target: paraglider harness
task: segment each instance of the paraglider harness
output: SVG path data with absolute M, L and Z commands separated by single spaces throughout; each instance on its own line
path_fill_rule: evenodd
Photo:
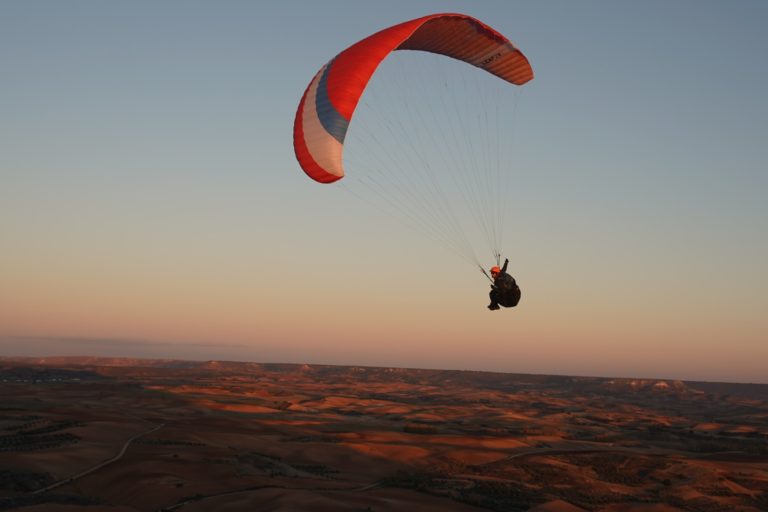
M 506 259 L 504 265 L 500 270 L 497 279 L 493 279 L 486 271 L 483 267 L 480 267 L 482 272 L 491 282 L 491 286 L 492 290 L 490 294 L 492 305 L 497 304 L 506 307 L 515 307 L 519 302 L 521 295 L 520 289 L 515 280 L 512 276 L 506 273 L 508 262 Z M 490 309 L 498 309 L 498 307 L 494 307 Z M 497 254 L 497 261 L 500 259 Z

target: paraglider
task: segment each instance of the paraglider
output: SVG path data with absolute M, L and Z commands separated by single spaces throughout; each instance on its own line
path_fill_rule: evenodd
M 401 23 L 368 36 L 339 53 L 320 68 L 305 90 L 295 116 L 293 134 L 295 155 L 303 171 L 316 182 L 330 184 L 345 178 L 344 153 L 346 140 L 354 114 L 363 94 L 380 65 L 392 52 L 406 50 L 438 55 L 468 64 L 500 79 L 505 86 L 526 84 L 534 76 L 527 58 L 504 36 L 479 20 L 463 14 L 445 13 L 430 15 Z M 449 176 L 457 182 L 468 203 L 476 210 L 472 213 L 488 242 L 498 263 L 500 258 L 500 243 L 503 215 L 499 213 L 506 205 L 501 186 L 493 180 L 504 181 L 506 162 L 484 172 L 473 170 L 479 160 L 490 160 L 497 151 L 488 150 L 477 157 L 455 158 L 447 165 L 432 165 L 429 156 L 419 156 L 417 164 L 411 161 L 401 166 L 403 183 L 398 182 L 388 193 L 387 202 L 406 216 L 411 224 L 421 227 L 432 237 L 485 272 L 453 211 L 455 199 L 442 191 Z M 457 115 L 462 143 L 475 137 L 498 145 L 506 142 L 496 128 L 509 121 L 498 108 L 493 109 L 494 97 L 486 101 L 491 112 Z M 388 162 L 374 166 L 382 178 L 375 182 L 377 193 L 394 180 L 395 168 Z M 406 132 L 404 146 L 421 146 L 415 135 Z M 438 131 L 443 121 L 437 121 L 425 131 Z M 459 142 L 446 144 L 445 154 L 459 146 Z M 402 151 L 400 147 L 386 154 L 389 159 Z M 438 96 L 445 91 L 430 90 L 429 95 Z M 422 191 L 416 188 L 422 181 L 428 184 Z M 491 302 L 506 305 L 510 302 L 506 296 L 504 301 Z M 481 124 L 480 129 L 472 129 L 473 123 Z M 399 125 L 393 131 L 404 132 Z
M 493 282 L 491 286 L 491 291 L 489 294 L 491 302 L 487 307 L 491 310 L 498 310 L 502 306 L 507 308 L 516 306 L 521 298 L 521 292 L 514 278 L 507 273 L 508 259 L 505 259 L 503 267 L 493 266 L 490 271 Z

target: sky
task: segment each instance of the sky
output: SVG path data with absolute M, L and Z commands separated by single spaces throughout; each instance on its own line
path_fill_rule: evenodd
M 435 368 L 508 372 L 768 383 L 768 270 L 768 200 L 768 102 L 765 98 L 768 3 L 761 1 L 437 1 L 131 2 L 4 0 L 0 10 L 0 355 L 92 355 Z M 322 65 L 355 41 L 396 23 L 438 12 L 459 12 L 478 18 L 510 38 L 530 59 L 536 78 L 524 87 L 515 115 L 514 201 L 504 253 L 524 295 L 517 308 L 488 312 L 488 281 L 477 271 L 435 243 L 339 187 L 318 185 L 304 175 L 293 156 L 292 121 L 304 88 Z

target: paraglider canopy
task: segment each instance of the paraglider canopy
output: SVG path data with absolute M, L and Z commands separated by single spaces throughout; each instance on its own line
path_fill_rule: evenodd
M 444 55 L 473 65 L 516 85 L 522 85 L 533 78 L 533 72 L 526 57 L 505 37 L 487 25 L 468 15 L 447 13 L 429 15 L 399 24 L 376 33 L 356 43 L 340 53 L 319 70 L 308 86 L 300 102 L 294 124 L 294 150 L 302 169 L 313 179 L 322 183 L 331 183 L 344 177 L 342 158 L 344 140 L 355 109 L 368 82 L 382 60 L 395 50 L 418 50 Z

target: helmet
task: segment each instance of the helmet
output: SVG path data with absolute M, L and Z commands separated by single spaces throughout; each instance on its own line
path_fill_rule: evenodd
M 493 266 L 490 270 L 491 273 L 498 273 L 500 272 L 500 268 L 497 266 Z

